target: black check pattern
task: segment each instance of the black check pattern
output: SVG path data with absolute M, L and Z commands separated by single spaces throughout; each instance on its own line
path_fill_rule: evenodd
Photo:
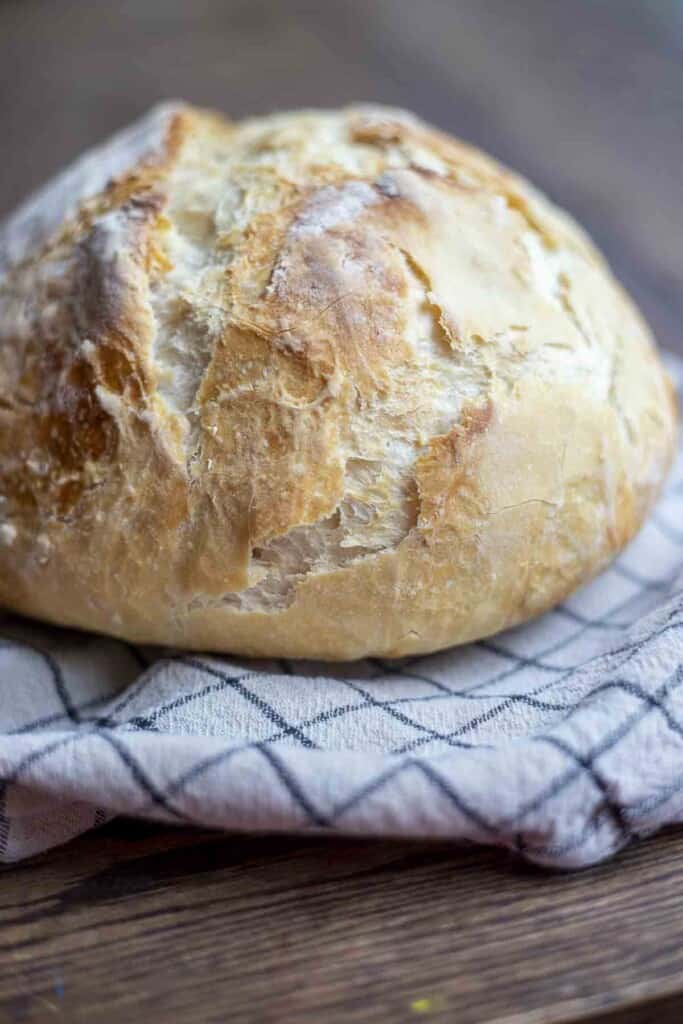
M 565 867 L 588 865 L 667 823 L 683 821 L 683 448 L 665 494 L 638 538 L 598 580 L 537 622 L 467 647 L 395 663 L 374 659 L 342 666 L 286 661 L 248 661 L 152 650 L 0 616 L 0 860 L 13 860 L 41 851 L 124 812 L 169 821 L 237 829 L 333 832 L 442 837 L 505 845 L 538 862 Z

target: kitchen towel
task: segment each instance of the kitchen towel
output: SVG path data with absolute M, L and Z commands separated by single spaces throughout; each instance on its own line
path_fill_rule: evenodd
M 0 613 L 0 862 L 32 856 L 121 814 L 234 830 L 334 833 L 462 840 L 503 845 L 536 862 L 565 869 L 591 864 L 664 825 L 683 821 L 683 448 L 679 451 L 666 491 L 638 537 L 609 569 L 562 605 L 536 621 L 487 640 L 432 655 L 392 662 L 372 659 L 346 664 L 254 660 L 135 647 L 115 640 L 50 627 Z M 683 363 L 671 360 L 671 373 L 683 384 Z

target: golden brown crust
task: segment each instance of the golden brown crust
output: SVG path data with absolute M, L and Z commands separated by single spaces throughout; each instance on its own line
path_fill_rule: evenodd
M 256 654 L 338 658 L 426 651 L 491 633 L 547 609 L 604 566 L 638 529 L 666 473 L 674 446 L 675 400 L 644 324 L 580 229 L 523 181 L 470 148 L 399 112 L 363 107 L 337 113 L 304 112 L 230 125 L 216 115 L 175 107 L 154 118 L 147 151 L 137 131 L 133 161 L 104 190 L 88 191 L 47 240 L 34 228 L 40 201 L 0 233 L 5 269 L 0 281 L 0 603 L 36 616 L 139 640 Z M 44 200 L 46 225 L 54 220 L 54 193 Z

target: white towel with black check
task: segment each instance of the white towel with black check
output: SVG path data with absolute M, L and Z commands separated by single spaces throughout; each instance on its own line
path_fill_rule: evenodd
M 564 868 L 588 865 L 668 823 L 683 822 L 683 448 L 662 499 L 635 542 L 600 578 L 543 618 L 487 641 L 401 662 L 366 661 L 334 666 L 308 662 L 258 661 L 138 648 L 119 642 L 0 615 L 0 860 L 11 861 L 44 851 L 120 814 L 233 830 L 337 833 L 420 838 L 435 837 L 504 845 L 537 862 Z M 673 362 L 672 370 L 683 383 L 683 363 Z

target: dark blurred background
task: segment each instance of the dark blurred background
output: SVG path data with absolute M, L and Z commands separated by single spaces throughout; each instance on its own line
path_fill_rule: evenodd
M 528 175 L 588 227 L 642 307 L 664 345 L 683 351 L 683 0 L 314 0 L 0 0 L 0 215 L 72 157 L 164 97 L 178 97 L 218 107 L 235 116 L 297 106 L 332 106 L 363 99 L 410 107 L 434 123 L 476 143 Z

